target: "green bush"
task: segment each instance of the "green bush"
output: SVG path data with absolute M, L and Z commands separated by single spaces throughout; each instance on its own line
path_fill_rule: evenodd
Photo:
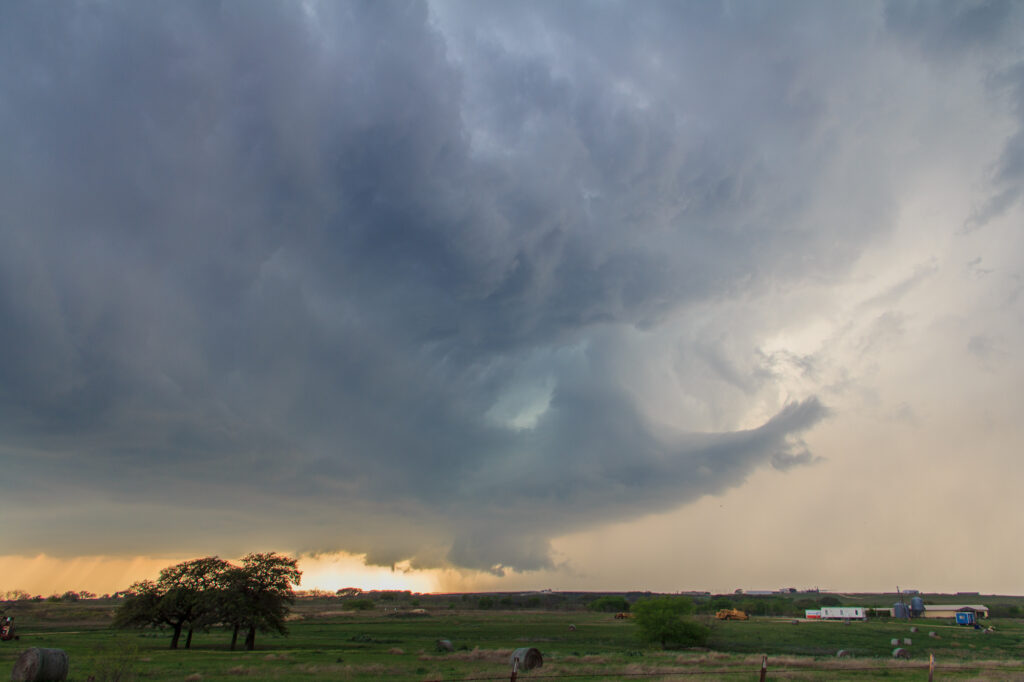
M 479 599 L 478 604 L 478 608 L 483 609 L 491 609 L 494 605 L 494 600 L 490 597 L 484 596 Z
M 346 600 L 343 604 L 346 609 L 362 611 L 370 610 L 376 607 L 373 600 L 369 599 L 352 599 L 350 600 Z
M 684 617 L 693 613 L 695 608 L 693 602 L 688 598 L 667 596 L 640 600 L 633 607 L 634 621 L 639 628 L 639 635 L 643 641 L 658 643 L 665 649 L 705 645 L 711 629 Z
M 592 611 L 601 612 L 626 612 L 630 610 L 630 604 L 624 597 L 607 595 L 598 598 L 588 604 L 587 608 Z
M 712 612 L 723 609 L 728 609 L 733 607 L 733 601 L 727 597 L 717 597 L 709 603 L 711 613 Z

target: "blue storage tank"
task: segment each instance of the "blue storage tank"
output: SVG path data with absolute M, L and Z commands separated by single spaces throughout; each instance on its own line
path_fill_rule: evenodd
M 910 617 L 910 609 L 906 604 L 901 602 L 893 603 L 893 618 L 899 618 L 906 619 Z
M 911 601 L 911 605 L 910 609 L 913 617 L 918 617 L 923 614 L 925 609 L 923 599 L 920 597 L 914 597 Z

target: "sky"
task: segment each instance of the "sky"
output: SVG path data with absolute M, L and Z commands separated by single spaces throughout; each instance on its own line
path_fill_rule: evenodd
M 1024 397 L 1024 4 L 994 0 L 819 2 L 457 2 L 78 1 L 0 3 L 0 591 L 117 590 L 179 559 L 275 550 L 301 557 L 306 588 L 381 587 L 419 591 L 557 589 L 670 591 L 799 588 L 1022 593 Z

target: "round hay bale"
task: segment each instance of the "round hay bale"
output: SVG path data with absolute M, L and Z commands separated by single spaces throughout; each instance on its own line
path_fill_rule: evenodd
M 526 671 L 543 666 L 543 658 L 541 653 L 538 649 L 530 647 L 522 647 L 513 651 L 509 661 L 510 665 L 514 667 L 516 659 L 518 659 L 518 669 Z
M 574 624 L 570 624 L 569 626 L 569 630 L 572 631 L 576 631 L 576 627 Z
M 916 633 L 918 632 L 918 628 L 915 626 L 916 627 L 911 627 L 910 630 L 911 633 Z
M 912 644 L 912 639 L 910 638 L 904 638 L 903 641 L 903 645 L 906 646 L 911 646 Z
M 43 648 L 30 648 L 21 653 L 16 661 L 11 674 L 11 682 L 62 682 L 67 679 L 69 664 L 68 654 L 63 649 Z
M 837 652 L 836 657 L 838 658 L 842 658 L 849 657 L 852 655 L 850 651 L 843 649 L 842 649 Z
M 436 647 L 438 651 L 450 652 L 454 652 L 454 647 L 451 641 L 446 639 L 439 639 L 436 643 Z
M 899 644 L 899 640 L 898 638 L 894 638 L 890 640 L 890 645 L 896 648 Z
M 891 656 L 895 659 L 910 659 L 910 654 L 906 649 L 897 647 L 893 651 Z

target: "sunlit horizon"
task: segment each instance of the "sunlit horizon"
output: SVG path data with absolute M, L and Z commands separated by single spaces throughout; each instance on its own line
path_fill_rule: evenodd
M 967 586 L 906 583 L 902 586 L 822 584 L 773 585 L 767 582 L 728 586 L 691 584 L 647 586 L 581 579 L 574 583 L 550 572 L 531 572 L 500 576 L 484 572 L 449 569 L 416 569 L 403 562 L 391 567 L 366 565 L 363 556 L 340 552 L 308 555 L 297 554 L 303 582 L 295 590 L 300 593 L 320 592 L 335 593 L 349 587 L 367 592 L 391 590 L 425 594 L 552 591 L 559 592 L 604 592 L 608 593 L 647 592 L 662 593 L 707 592 L 713 594 L 730 594 L 739 589 L 749 592 L 780 591 L 793 587 L 797 592 L 895 594 L 897 587 L 916 590 L 928 594 L 950 594 L 1015 595 L 1013 590 L 977 590 Z M 137 581 L 157 578 L 161 569 L 196 557 L 113 557 L 95 556 L 64 558 L 41 554 L 33 557 L 0 556 L 0 597 L 21 593 L 44 598 L 69 592 L 88 592 L 100 596 L 124 590 Z M 238 563 L 238 557 L 227 560 Z

